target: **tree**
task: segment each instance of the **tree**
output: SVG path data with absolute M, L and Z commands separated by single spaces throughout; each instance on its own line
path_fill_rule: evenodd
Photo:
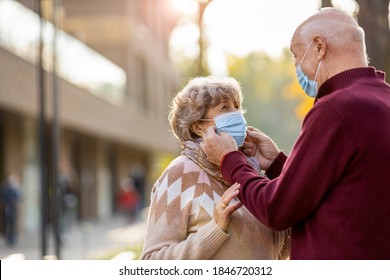
M 390 40 L 389 17 L 389 0 L 356 0 L 359 6 L 359 11 L 357 16 L 359 24 L 365 31 L 366 44 L 368 56 L 370 60 L 370 64 L 380 70 L 387 71 L 387 81 L 390 81 Z
M 322 0 L 322 7 L 332 7 L 332 1 L 330 0 Z

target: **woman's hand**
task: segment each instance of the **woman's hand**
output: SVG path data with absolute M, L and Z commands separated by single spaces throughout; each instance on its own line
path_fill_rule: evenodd
M 226 232 L 230 222 L 230 218 L 233 213 L 242 206 L 242 203 L 239 201 L 232 203 L 231 202 L 239 193 L 240 184 L 236 183 L 235 183 L 228 189 L 225 192 L 222 196 L 220 201 L 216 204 L 214 212 L 214 219 L 217 224 L 222 230 Z

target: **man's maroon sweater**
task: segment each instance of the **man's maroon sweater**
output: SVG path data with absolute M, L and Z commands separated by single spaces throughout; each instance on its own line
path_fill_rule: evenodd
M 231 152 L 222 159 L 221 166 L 223 175 L 230 183 L 239 182 L 241 186 L 239 197 L 245 206 L 263 223 L 276 230 L 292 229 L 291 259 L 390 259 L 390 86 L 384 80 L 384 74 L 371 67 L 353 69 L 340 73 L 326 81 L 320 88 L 314 105 L 304 120 L 301 133 L 288 158 L 281 152 L 267 171 L 268 179 L 259 175 L 247 162 L 241 152 Z

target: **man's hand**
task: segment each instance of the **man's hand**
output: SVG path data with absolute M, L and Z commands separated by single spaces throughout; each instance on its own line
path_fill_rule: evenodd
M 234 139 L 231 135 L 227 133 L 221 132 L 219 136 L 215 131 L 215 126 L 210 126 L 202 136 L 203 140 L 200 144 L 202 149 L 206 155 L 208 160 L 218 166 L 219 166 L 220 162 L 224 155 L 232 151 L 237 151 L 238 149 L 237 145 Z
M 253 157 L 253 156 L 257 158 L 260 164 L 261 170 L 267 170 L 270 165 L 276 157 L 280 152 L 277 146 L 272 140 L 272 139 L 265 134 L 259 130 L 253 127 L 249 126 L 247 132 L 247 136 L 244 143 L 243 147 L 241 149 L 243 153 L 247 156 Z

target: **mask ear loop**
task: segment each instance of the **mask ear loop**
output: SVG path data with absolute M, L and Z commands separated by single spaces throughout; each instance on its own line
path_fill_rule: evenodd
M 317 68 L 316 73 L 314 79 L 314 81 L 316 81 L 319 70 L 322 62 L 322 59 L 321 59 Z
M 314 41 L 311 41 L 305 52 L 303 57 L 299 65 L 300 67 L 303 62 L 311 46 L 313 42 Z

